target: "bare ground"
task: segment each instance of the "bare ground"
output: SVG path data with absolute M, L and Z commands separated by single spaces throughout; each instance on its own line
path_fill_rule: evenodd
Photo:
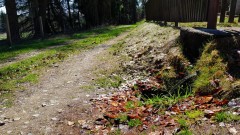
M 84 104 L 88 105 L 87 101 L 99 91 L 84 91 L 80 86 L 87 84 L 94 79 L 94 71 L 96 67 L 100 68 L 106 66 L 102 62 L 98 60 L 99 54 L 107 50 L 108 47 L 119 42 L 121 40 L 126 37 L 128 33 L 125 33 L 91 50 L 86 51 L 78 55 L 71 57 L 53 68 L 47 69 L 43 73 L 39 82 L 37 85 L 29 86 L 26 91 L 20 92 L 17 95 L 17 99 L 15 104 L 13 107 L 0 110 L 0 121 L 6 124 L 0 127 L 0 134 L 3 135 L 10 134 L 14 135 L 19 134 L 30 134 L 28 135 L 35 134 L 50 134 L 54 131 L 54 123 L 58 120 L 57 115 L 65 110 L 75 102 L 82 103 L 80 108 L 84 110 Z

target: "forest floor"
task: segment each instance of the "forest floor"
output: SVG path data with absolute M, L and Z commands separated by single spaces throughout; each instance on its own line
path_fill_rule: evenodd
M 94 46 L 85 49 L 79 53 L 74 52 L 70 55 L 66 57 L 64 53 L 67 49 L 63 45 L 61 49 L 46 53 L 48 55 L 54 53 L 53 57 L 58 57 L 60 61 L 50 57 L 44 58 L 40 57 L 44 64 L 49 62 L 44 68 L 32 70 L 32 65 L 26 72 L 25 70 L 28 66 L 24 67 L 24 73 L 25 81 L 21 82 L 7 82 L 9 85 L 0 88 L 8 90 L 11 84 L 21 84 L 15 92 L 14 103 L 9 107 L 2 107 L 0 110 L 0 135 L 10 134 L 14 135 L 19 134 L 23 135 L 60 134 L 66 135 L 89 134 L 111 134 L 115 135 L 122 134 L 149 134 L 153 135 L 166 134 L 180 134 L 184 135 L 197 134 L 218 134 L 222 135 L 231 134 L 239 134 L 240 130 L 239 121 L 240 121 L 239 110 L 231 112 L 226 105 L 226 100 L 216 99 L 213 95 L 195 96 L 190 86 L 183 86 L 175 88 L 176 84 L 183 79 L 194 74 L 193 70 L 187 71 L 192 66 L 184 57 L 181 51 L 181 46 L 178 39 L 180 33 L 179 29 L 171 27 L 162 27 L 153 23 L 143 23 L 127 32 L 121 31 L 122 34 L 106 38 L 104 32 L 100 32 L 99 39 L 95 39 L 90 41 Z M 5 70 L 14 69 L 11 78 L 18 79 L 15 74 L 17 65 L 4 69 L 4 67 L 13 65 L 26 59 L 30 59 L 29 54 L 35 57 L 46 51 L 26 50 L 26 53 L 16 52 L 15 61 L 7 62 L 10 56 L 5 56 L 0 75 L 4 76 Z M 25 76 L 29 71 L 33 76 L 37 74 L 38 80 L 31 76 Z M 178 91 L 173 93 L 164 91 L 165 89 Z M 99 42 L 101 37 L 108 41 Z M 155 89 L 160 90 L 161 95 L 156 93 Z M 88 44 L 89 39 L 85 39 L 84 43 Z M 64 52 L 56 54 L 59 50 Z M 70 49 L 76 49 L 72 45 Z M 73 42 L 77 42 L 76 37 Z M 90 37 L 87 34 L 83 36 Z M 57 49 L 53 47 L 48 49 Z M 36 63 L 40 65 L 43 63 Z

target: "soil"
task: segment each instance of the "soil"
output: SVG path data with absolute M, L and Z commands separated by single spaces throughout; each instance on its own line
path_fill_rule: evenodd
M 68 109 L 68 107 L 75 102 L 81 104 L 81 108 L 82 110 L 86 109 L 85 104 L 88 105 L 87 101 L 99 92 L 97 91 L 86 91 L 81 89 L 81 86 L 87 84 L 94 79 L 95 74 L 93 73 L 96 68 L 100 68 L 105 65 L 100 61 L 98 59 L 99 54 L 106 51 L 108 47 L 119 42 L 121 40 L 126 37 L 128 33 L 125 33 L 117 37 L 102 44 L 91 50 L 86 51 L 78 55 L 71 57 L 63 62 L 56 65 L 53 68 L 47 69 L 42 73 L 41 78 L 38 84 L 32 86 L 28 86 L 25 91 L 18 92 L 16 101 L 13 107 L 9 108 L 3 108 L 0 112 L 0 123 L 3 123 L 4 125 L 0 127 L 0 134 L 3 135 L 10 134 L 14 135 L 19 134 L 27 135 L 36 134 L 51 134 L 54 130 L 55 122 L 59 120 L 58 114 L 63 112 Z M 33 55 L 39 52 L 32 52 Z

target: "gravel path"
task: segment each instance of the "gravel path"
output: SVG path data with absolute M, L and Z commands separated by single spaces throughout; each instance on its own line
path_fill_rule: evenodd
M 97 66 L 101 66 L 102 62 L 97 59 L 99 54 L 107 50 L 109 46 L 117 43 L 128 35 L 128 33 L 125 33 L 113 39 L 108 41 L 102 45 L 100 45 L 91 50 L 86 51 L 78 55 L 71 57 L 65 61 L 52 68 L 46 70 L 41 77 L 39 83 L 33 86 L 29 86 L 25 92 L 19 92 L 18 97 L 14 106 L 10 108 L 6 108 L 0 111 L 0 123 L 5 124 L 5 125 L 0 126 L 0 134 L 3 135 L 9 134 L 14 135 L 22 134 L 23 135 L 36 135 L 51 134 L 52 131 L 54 131 L 54 121 L 58 121 L 57 115 L 67 109 L 67 106 L 74 102 L 83 102 L 89 100 L 96 93 L 92 91 L 83 91 L 80 86 L 87 84 L 95 77 L 93 72 Z

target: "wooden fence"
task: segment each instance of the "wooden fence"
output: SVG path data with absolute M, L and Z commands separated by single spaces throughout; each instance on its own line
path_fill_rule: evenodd
M 220 22 L 224 22 L 225 18 L 226 11 L 228 11 L 227 7 L 230 6 L 229 17 L 229 22 L 232 23 L 234 22 L 234 18 L 236 13 L 235 11 L 239 8 L 237 4 L 237 0 L 230 0 L 231 4 L 229 6 L 227 0 L 149 0 L 146 4 L 146 20 L 160 21 L 173 22 L 208 22 L 208 28 L 216 29 L 217 20 L 217 16 L 220 10 L 221 12 Z M 240 14 L 239 16 L 239 23 L 240 21 Z
M 209 0 L 149 0 L 147 4 L 146 5 L 146 19 L 149 20 L 161 21 L 174 22 L 203 22 L 208 20 L 208 10 Z

